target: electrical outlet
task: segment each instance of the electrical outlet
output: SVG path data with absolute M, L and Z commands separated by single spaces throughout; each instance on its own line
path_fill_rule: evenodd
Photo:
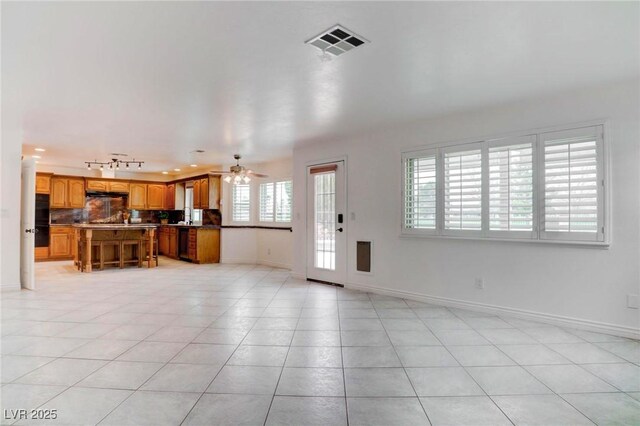
M 637 309 L 639 308 L 639 295 L 635 294 L 628 294 L 627 297 L 627 306 L 628 308 Z
M 482 278 L 475 278 L 475 287 L 478 289 L 484 289 L 484 282 Z

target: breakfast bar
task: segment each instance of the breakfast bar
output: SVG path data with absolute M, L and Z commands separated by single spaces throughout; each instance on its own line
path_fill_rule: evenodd
M 142 267 L 145 260 L 148 268 L 152 268 L 154 264 L 154 254 L 158 250 L 154 248 L 157 224 L 77 224 L 73 225 L 77 247 L 75 258 L 75 264 L 80 272 L 92 272 L 94 268 L 102 269 L 106 266 L 117 266 L 121 268 L 127 265 Z

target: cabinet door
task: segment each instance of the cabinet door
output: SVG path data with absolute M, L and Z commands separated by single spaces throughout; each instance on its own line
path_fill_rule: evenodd
M 98 180 L 87 180 L 86 182 L 86 186 L 87 190 L 103 191 L 107 192 L 109 187 L 109 183 L 108 181 Z
M 166 188 L 166 204 L 165 202 L 166 209 L 171 210 L 175 210 L 175 184 L 168 184 Z
M 83 179 L 69 179 L 68 188 L 68 207 L 73 208 L 85 208 L 85 185 Z
M 178 257 L 177 248 L 177 233 L 175 234 L 171 234 L 170 232 L 169 237 L 169 244 L 168 255 L 173 258 L 177 258 Z
M 129 208 L 139 210 L 146 209 L 147 199 L 147 184 L 132 183 L 130 184 L 129 203 Z
M 110 181 L 108 186 L 110 192 L 114 192 L 127 193 L 129 192 L 129 183 L 127 182 L 122 182 Z
M 208 209 L 209 207 L 209 179 L 208 177 L 200 180 L 200 203 L 201 209 Z
M 55 177 L 51 179 L 51 184 L 50 207 L 53 208 L 65 208 L 67 204 L 67 188 L 68 180 L 65 178 L 57 178 Z
M 200 191 L 200 180 L 197 180 L 193 182 L 193 208 L 195 209 L 199 209 L 201 208 Z
M 62 228 L 52 228 L 50 235 L 49 256 L 52 258 L 63 258 L 72 257 L 73 253 L 73 245 L 74 235 L 72 229 Z
M 48 175 L 41 175 L 37 174 L 36 177 L 36 193 L 39 194 L 49 194 L 50 192 L 51 177 Z
M 214 177 L 210 177 L 209 182 L 210 188 L 209 193 L 210 197 L 209 202 L 209 208 L 214 209 L 220 209 L 220 192 L 221 178 L 218 176 Z
M 149 209 L 163 209 L 165 204 L 165 184 L 148 184 L 147 199 L 147 205 Z

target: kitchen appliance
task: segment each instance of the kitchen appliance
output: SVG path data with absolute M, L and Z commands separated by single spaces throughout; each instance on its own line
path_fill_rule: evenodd
M 35 211 L 35 247 L 49 247 L 49 200 L 50 194 L 36 194 Z
M 178 228 L 178 257 L 182 260 L 190 260 L 188 251 L 189 239 L 189 228 Z

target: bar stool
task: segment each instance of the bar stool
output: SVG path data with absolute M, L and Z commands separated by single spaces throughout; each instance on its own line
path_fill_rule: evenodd
M 136 240 L 122 240 L 121 245 L 120 268 L 124 268 L 125 264 L 133 263 L 137 263 L 139 268 L 142 267 L 142 241 L 138 239 Z M 125 251 L 126 247 L 132 247 L 131 251 L 132 255 L 130 259 L 125 259 Z

